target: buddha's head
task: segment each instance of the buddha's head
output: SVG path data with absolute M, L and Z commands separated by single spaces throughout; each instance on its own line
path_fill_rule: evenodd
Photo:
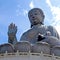
M 28 15 L 31 25 L 43 24 L 44 20 L 44 16 L 45 18 L 43 11 L 41 9 L 37 8 L 35 8 L 31 9 L 28 13 Z

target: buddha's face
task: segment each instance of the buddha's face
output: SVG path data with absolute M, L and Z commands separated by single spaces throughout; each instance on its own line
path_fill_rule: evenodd
M 44 20 L 44 18 L 41 12 L 37 9 L 34 9 L 30 11 L 28 15 L 29 18 L 32 25 L 36 25 L 42 23 Z

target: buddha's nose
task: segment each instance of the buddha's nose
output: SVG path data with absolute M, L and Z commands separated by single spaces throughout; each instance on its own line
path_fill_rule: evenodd
M 35 19 L 35 16 L 33 14 L 32 18 Z
M 31 18 L 36 18 L 34 16 Z

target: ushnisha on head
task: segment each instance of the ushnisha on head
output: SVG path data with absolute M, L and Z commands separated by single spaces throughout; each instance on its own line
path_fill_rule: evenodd
M 35 8 L 31 9 L 28 13 L 28 15 L 31 25 L 34 26 L 32 25 L 43 24 L 44 22 L 44 18 L 45 16 L 43 12 L 40 8 Z

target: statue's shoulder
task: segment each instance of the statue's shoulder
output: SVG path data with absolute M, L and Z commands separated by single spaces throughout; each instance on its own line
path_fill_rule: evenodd
M 54 27 L 49 25 L 50 26 L 47 26 L 49 31 L 55 30 L 55 28 Z
M 48 26 L 48 30 L 54 33 L 57 33 L 57 31 L 54 26 Z
M 52 36 L 57 37 L 59 40 L 60 37 L 56 29 L 54 29 L 56 28 L 52 26 L 48 26 L 48 30 L 51 32 Z
M 48 28 L 55 28 L 53 26 L 49 25 Z

